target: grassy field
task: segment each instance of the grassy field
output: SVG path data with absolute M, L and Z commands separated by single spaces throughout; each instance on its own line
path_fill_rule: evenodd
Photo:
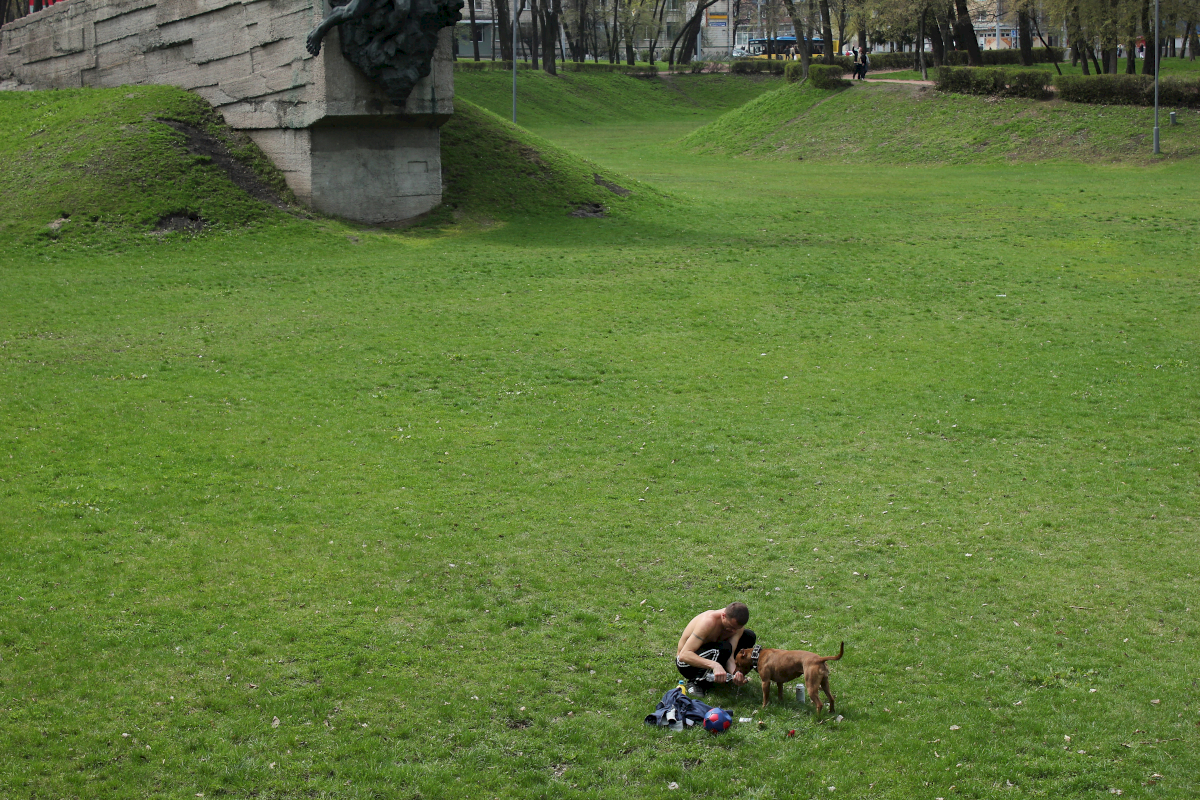
M 836 92 L 786 84 L 684 136 L 681 146 L 699 154 L 719 154 L 789 160 L 814 159 L 852 164 L 875 163 L 958 164 L 1056 160 L 1153 163 L 1165 159 L 1186 159 L 1200 154 L 1200 111 L 1183 109 L 1177 113 L 1180 124 L 1160 126 L 1163 157 L 1152 156 L 1153 109 L 1125 106 L 1086 106 L 1072 103 L 955 95 L 939 92 L 928 86 L 897 84 L 858 85 Z
M 1160 61 L 1163 76 L 1196 77 L 1200 69 L 1200 62 L 1184 58 L 1165 58 Z M 922 79 L 919 70 L 898 70 L 886 71 L 872 70 L 868 76 L 868 81 L 873 76 L 879 78 L 916 80 Z M 1044 63 L 1026 67 L 1015 65 L 1003 65 L 1004 70 L 1035 70 L 1048 71 L 1053 75 L 1059 74 L 1052 63 Z M 1064 61 L 1057 66 L 1063 75 L 1083 75 L 1082 67 L 1078 63 L 1074 65 Z M 936 68 L 932 66 L 932 59 L 927 55 L 927 65 L 931 80 L 936 79 Z M 1127 60 L 1123 58 L 1118 60 L 1118 73 L 1124 74 L 1127 66 Z M 1137 75 L 1142 73 L 1143 59 L 1136 59 Z M 1089 62 L 1090 74 L 1096 74 L 1093 67 Z
M 1197 161 L 921 164 L 840 158 L 732 159 L 672 142 L 730 108 L 728 95 L 656 116 L 593 115 L 584 126 L 549 95 L 533 137 L 468 104 L 446 134 L 455 212 L 410 232 L 374 230 L 251 204 L 200 234 L 144 235 L 170 194 L 113 195 L 111 225 L 72 236 L 33 235 L 58 208 L 14 203 L 0 256 L 0 566 L 0 795 L 10 797 L 738 797 L 1189 797 L 1200 791 L 1200 708 L 1196 704 L 1197 500 Z M 709 698 L 745 722 L 724 735 L 661 732 L 641 722 L 676 679 L 671 648 L 692 613 L 742 598 L 764 645 L 847 652 L 831 669 L 840 718 L 819 723 L 792 699 L 759 712 L 757 685 Z M 173 144 L 150 173 L 193 170 L 208 208 L 232 208 L 220 176 Z M 25 104 L 62 100 L 63 126 L 124 95 L 26 96 Z M 0 143 L 14 153 L 29 134 L 0 121 Z M 572 218 L 569 207 L 601 198 L 607 217 Z M 595 173 L 634 192 L 622 199 L 587 179 Z M 463 89 L 485 108 L 499 88 Z M 971 129 L 966 111 L 945 124 Z

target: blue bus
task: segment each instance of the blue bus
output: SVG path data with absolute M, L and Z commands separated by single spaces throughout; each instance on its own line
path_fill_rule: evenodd
M 796 47 L 798 55 L 800 46 L 797 42 L 797 37 L 793 36 L 780 36 L 769 39 L 765 38 L 751 38 L 746 47 L 746 56 L 753 58 L 767 58 L 768 46 L 772 55 L 777 56 L 787 57 L 792 47 Z M 820 38 L 814 38 L 809 41 L 813 57 L 824 55 L 824 41 Z M 833 53 L 837 53 L 836 42 Z

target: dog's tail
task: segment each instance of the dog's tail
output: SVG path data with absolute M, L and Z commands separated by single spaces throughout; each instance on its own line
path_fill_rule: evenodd
M 834 656 L 821 657 L 819 662 L 824 663 L 828 661 L 840 660 L 844 653 L 844 641 L 841 643 L 838 655 Z

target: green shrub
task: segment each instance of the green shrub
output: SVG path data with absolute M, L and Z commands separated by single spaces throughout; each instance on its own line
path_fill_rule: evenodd
M 702 73 L 710 66 L 709 63 L 701 60 L 692 60 L 688 66 L 692 74 L 698 74 Z
M 1043 71 L 1027 71 L 980 68 L 959 68 L 942 66 L 938 68 L 936 88 L 941 91 L 965 94 L 1023 97 L 1031 99 L 1043 99 L 1046 94 L 1046 87 L 1050 82 L 1050 73 Z
M 828 65 L 812 62 L 809 67 L 808 78 L 812 85 L 817 88 L 828 89 L 838 88 L 849 85 L 849 81 L 841 80 L 844 71 L 840 64 Z M 797 82 L 803 80 L 803 64 L 799 61 L 786 62 L 784 77 L 790 82 Z
M 809 68 L 809 78 L 811 83 L 815 88 L 824 89 L 834 89 L 849 85 L 849 81 L 841 79 L 844 73 L 843 68 L 839 65 L 811 64 Z
M 986 50 L 981 53 L 983 66 L 1012 65 L 1020 65 L 1020 50 Z M 1034 63 L 1050 63 L 1061 62 L 1063 58 L 1063 48 L 1052 47 L 1052 48 L 1035 48 L 1032 53 Z M 968 66 L 968 55 L 966 51 L 948 51 L 944 53 L 943 66 Z
M 1191 108 L 1200 108 L 1200 82 L 1174 77 L 1160 78 L 1160 105 Z M 1153 103 L 1153 92 L 1151 88 L 1149 105 Z
M 757 74 L 766 73 L 774 75 L 783 75 L 786 62 L 778 59 L 743 59 L 731 62 L 730 71 L 735 74 Z
M 868 53 L 869 62 L 869 70 L 890 69 L 906 70 L 911 69 L 917 64 L 918 52 L 870 53 Z M 927 64 L 932 65 L 932 55 L 927 53 Z
M 1006 73 L 1008 88 L 1006 94 L 1010 96 L 1041 100 L 1047 96 L 1047 88 L 1051 83 L 1051 72 L 1039 70 L 1013 70 Z
M 1154 82 L 1152 76 L 1138 75 L 1113 75 L 1105 74 L 1092 76 L 1059 76 L 1055 83 L 1061 98 L 1071 102 L 1108 105 L 1132 105 L 1149 106 L 1154 104 Z M 1160 78 L 1160 106 L 1200 108 L 1200 82 L 1173 78 Z
M 648 64 L 640 64 L 636 65 L 584 62 L 558 61 L 557 66 L 558 71 L 567 72 L 620 73 L 638 77 L 651 77 L 658 75 L 658 67 Z M 482 61 L 460 60 L 455 62 L 455 69 L 463 71 L 511 71 L 513 67 L 512 61 Z M 530 70 L 530 64 L 526 61 L 517 61 L 517 70 Z

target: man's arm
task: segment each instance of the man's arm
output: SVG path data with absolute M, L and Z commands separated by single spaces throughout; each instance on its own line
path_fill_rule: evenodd
M 677 658 L 685 663 L 695 667 L 712 671 L 716 682 L 721 683 L 727 680 L 727 669 L 717 661 L 701 657 L 697 651 L 699 647 L 706 641 L 694 631 L 686 640 L 677 654 Z
M 737 630 L 729 639 L 731 646 L 731 655 L 726 666 L 726 669 L 731 679 L 739 686 L 745 683 L 747 680 L 746 676 L 741 674 L 737 669 L 734 657 L 738 651 L 738 647 L 741 637 L 745 630 L 743 626 Z M 739 681 L 738 676 L 741 676 Z

